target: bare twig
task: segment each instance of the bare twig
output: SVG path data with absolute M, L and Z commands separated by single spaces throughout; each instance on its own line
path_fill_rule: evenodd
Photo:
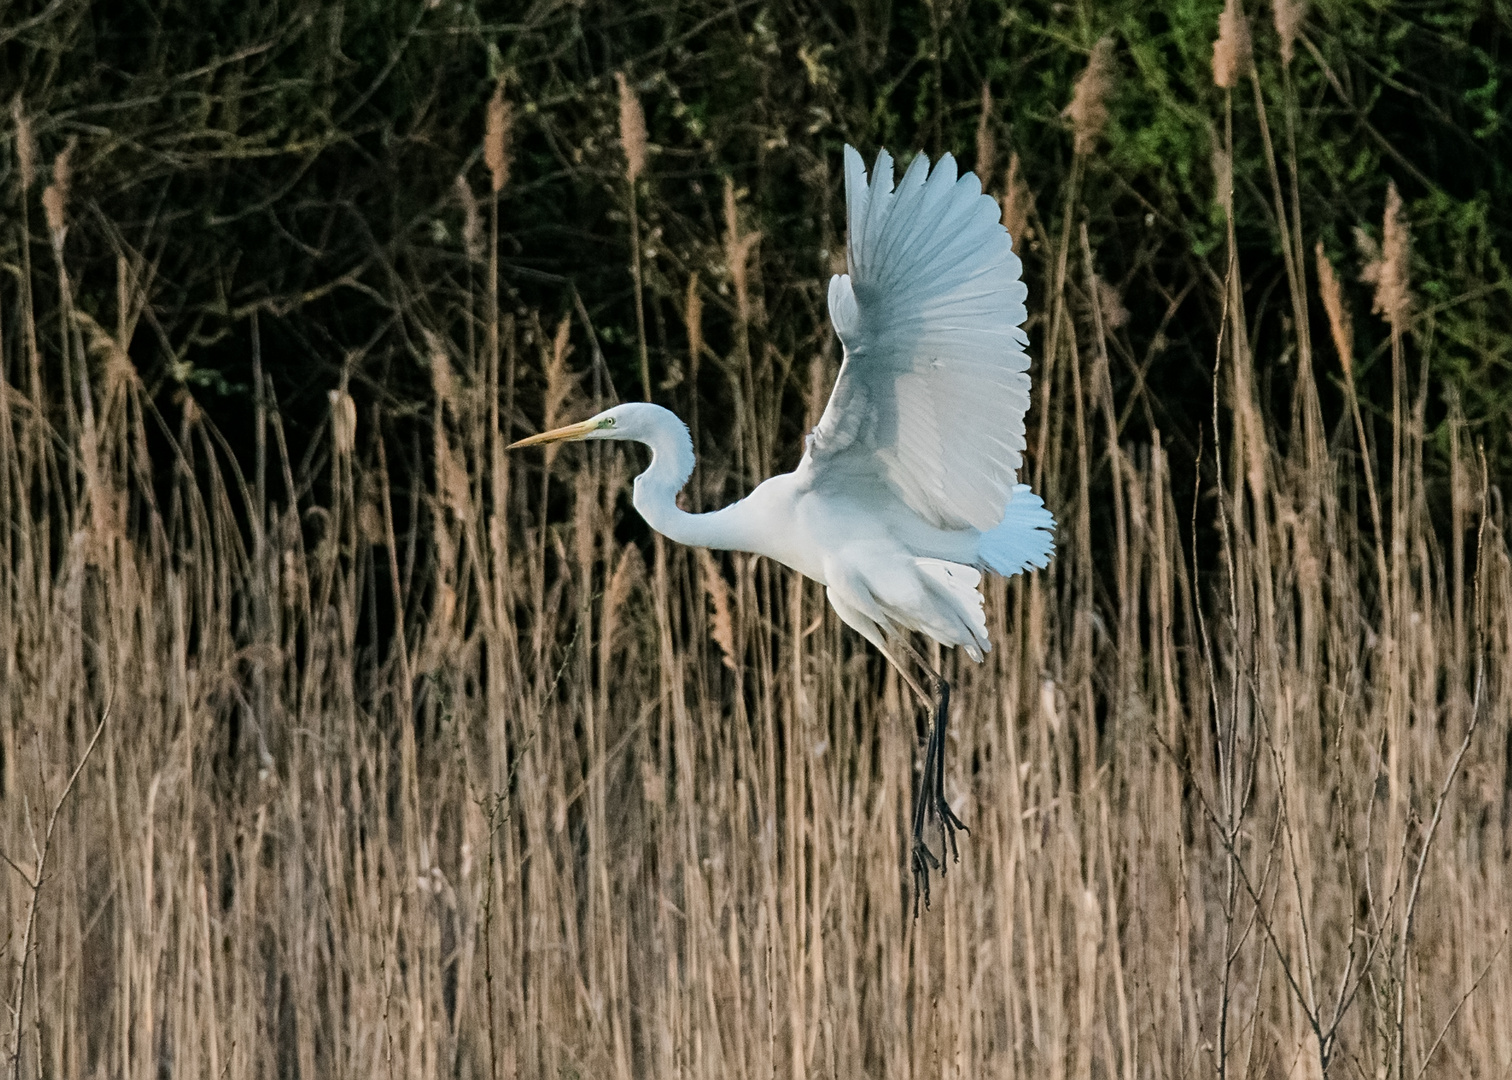
M 21 1077 L 21 1040 L 24 1023 L 25 990 L 34 944 L 33 939 L 40 895 L 45 880 L 47 859 L 51 852 L 56 826 L 63 807 L 97 744 L 109 718 L 114 694 L 113 689 L 100 720 L 84 752 L 50 811 L 41 844 L 37 846 L 35 870 L 29 875 L 6 855 L 5 860 L 25 881 L 30 892 L 14 990 L 11 999 L 11 1011 L 14 1017 L 10 1053 L 11 1072 L 17 1080 Z

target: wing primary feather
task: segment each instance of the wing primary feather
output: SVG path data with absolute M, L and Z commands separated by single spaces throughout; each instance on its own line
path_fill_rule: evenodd
M 972 173 L 959 174 L 954 157 L 943 154 L 931 167 L 925 155 L 914 155 L 895 187 L 893 159 L 883 150 L 868 173 L 859 154 L 847 147 L 845 162 L 849 274 L 833 278 L 829 290 L 830 316 L 846 350 L 837 382 L 805 455 L 805 478 L 809 485 L 879 483 L 922 519 L 941 528 L 992 531 L 1009 503 L 1025 443 L 1023 420 L 1030 403 L 1028 337 L 1021 327 L 1027 313 L 1021 263 L 1000 220 L 1000 210 Z

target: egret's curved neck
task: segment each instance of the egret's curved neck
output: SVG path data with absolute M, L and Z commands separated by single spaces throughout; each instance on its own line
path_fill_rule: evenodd
M 742 526 L 744 516 L 740 502 L 712 513 L 690 514 L 677 507 L 676 497 L 692 474 L 695 458 L 691 437 L 682 423 L 669 415 L 671 421 L 635 437 L 652 450 L 651 465 L 634 480 L 633 505 L 651 527 L 676 542 L 688 545 L 722 549 L 747 550 L 750 537 Z

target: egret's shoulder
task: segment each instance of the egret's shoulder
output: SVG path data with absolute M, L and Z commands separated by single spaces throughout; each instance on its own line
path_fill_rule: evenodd
M 755 506 L 775 508 L 782 505 L 793 505 L 805 494 L 807 487 L 800 478 L 798 471 L 773 475 L 759 484 L 752 491 L 745 501 Z

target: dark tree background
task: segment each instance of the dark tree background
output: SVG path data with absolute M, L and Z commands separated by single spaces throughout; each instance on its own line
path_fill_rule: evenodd
M 1189 460 L 1209 411 L 1225 228 L 1212 161 L 1223 139 L 1225 93 L 1213 86 L 1211 61 L 1220 3 L 808 2 L 391 3 L 386 0 L 125 0 L 10 3 L 0 16 L 0 92 L 10 107 L 0 171 L 9 225 L 0 232 L 7 378 L 21 361 L 22 230 L 31 229 L 35 258 L 50 257 L 40 199 L 56 157 L 72 145 L 65 252 L 80 311 L 113 326 L 118 256 L 141 257 L 150 303 L 131 340 L 130 357 L 165 412 L 187 391 L 243 451 L 254 348 L 271 377 L 292 440 L 305 442 L 328 413 L 327 392 L 347 380 L 364 411 L 376 403 L 399 425 L 429 392 L 427 332 L 462 341 L 480 332 L 490 183 L 481 153 L 486 103 L 501 79 L 512 116 L 509 179 L 498 200 L 499 302 L 505 315 L 573 316 L 574 370 L 589 367 L 591 326 L 615 393 L 639 396 L 638 347 L 616 73 L 624 73 L 645 109 L 651 149 L 639 192 L 647 353 L 656 397 L 682 412 L 727 408 L 730 381 L 714 364 L 690 371 L 685 310 L 690 275 L 699 272 L 706 342 L 728 356 L 735 313 L 726 255 L 725 182 L 735 191 L 740 229 L 760 233 L 751 268 L 753 356 L 782 356 L 772 375 L 798 446 L 807 358 L 830 347 L 823 291 L 843 238 L 840 147 L 954 153 L 1001 195 L 1012 156 L 1033 203 L 1023 253 L 1037 346 L 1063 218 L 1086 222 L 1100 270 L 1129 316 L 1115 332 L 1114 391 L 1128 406 L 1124 438 L 1146 441 L 1151 423 Z M 1248 5 L 1260 88 L 1277 141 L 1291 100 L 1304 242 L 1321 241 L 1346 278 L 1366 407 L 1390 398 L 1385 325 L 1371 317 L 1355 230 L 1378 236 L 1388 180 L 1403 192 L 1413 230 L 1414 338 L 1428 367 L 1428 426 L 1439 433 L 1452 395 L 1499 463 L 1509 454 L 1508 274 L 1503 255 L 1512 225 L 1505 7 L 1449 0 L 1371 5 L 1320 0 L 1309 5 L 1285 80 L 1269 3 Z M 1264 405 L 1283 420 L 1289 407 L 1288 303 L 1255 96 L 1246 80 L 1232 94 L 1237 239 Z M 1094 42 L 1112 39 L 1111 119 L 1067 205 L 1073 138 L 1062 113 Z M 1343 420 L 1336 360 L 1310 277 L 1313 334 L 1329 423 Z M 521 371 L 516 420 L 539 419 L 538 376 Z M 18 174 L 17 118 L 27 122 L 37 150 L 29 183 Z M 976 162 L 985 86 L 993 162 Z M 44 356 L 58 356 L 57 318 L 37 325 Z M 36 311 L 59 311 L 37 283 Z

